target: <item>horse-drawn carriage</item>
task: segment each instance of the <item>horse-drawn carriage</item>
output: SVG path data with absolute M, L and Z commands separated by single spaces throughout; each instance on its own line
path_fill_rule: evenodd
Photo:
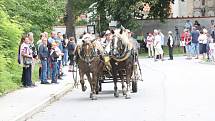
M 77 56 L 76 60 L 78 66 L 77 70 L 72 74 L 75 76 L 73 76 L 76 83 L 74 84 L 77 84 L 77 73 L 75 73 L 75 72 L 79 72 L 81 86 L 83 91 L 87 90 L 86 89 L 84 78 L 84 75 L 86 75 L 88 80 L 90 84 L 91 89 L 90 98 L 93 99 L 97 99 L 95 95 L 99 93 L 99 91 L 102 91 L 102 84 L 104 83 L 108 83 L 113 82 L 114 84 L 114 96 L 117 97 L 119 96 L 119 90 L 118 92 L 117 82 L 121 82 L 122 86 L 122 92 L 126 99 L 129 99 L 131 90 L 132 88 L 132 92 L 137 92 L 137 82 L 138 80 L 142 80 L 141 70 L 139 65 L 138 56 L 138 52 L 136 51 L 134 46 L 130 41 L 125 30 L 120 29 L 118 29 L 113 32 L 113 37 L 110 44 L 109 43 L 110 51 L 111 52 L 106 53 L 99 43 L 101 43 L 96 40 L 91 41 L 83 41 L 82 45 L 79 45 L 76 50 L 76 56 Z M 126 86 L 125 84 L 126 81 Z

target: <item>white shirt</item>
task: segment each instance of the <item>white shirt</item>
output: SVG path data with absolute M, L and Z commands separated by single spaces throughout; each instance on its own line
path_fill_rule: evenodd
M 154 38 L 154 46 L 157 48 L 161 47 L 161 36 L 159 35 L 155 35 Z
M 200 34 L 199 38 L 198 39 L 199 43 L 201 43 L 206 44 L 207 42 L 207 35 L 205 34 Z
M 215 50 L 215 43 L 210 43 L 209 46 L 210 50 Z
M 161 40 L 161 45 L 164 45 L 164 37 L 163 33 L 160 32 Z
M 173 37 L 170 35 L 169 34 L 170 44 L 172 47 L 173 45 Z

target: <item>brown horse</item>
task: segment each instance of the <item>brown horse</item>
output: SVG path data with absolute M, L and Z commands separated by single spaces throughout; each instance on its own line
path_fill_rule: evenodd
M 110 62 L 112 67 L 113 78 L 114 84 L 114 96 L 117 97 L 119 96 L 119 93 L 117 85 L 118 79 L 119 78 L 121 79 L 122 89 L 123 95 L 124 95 L 126 99 L 130 99 L 131 85 L 131 79 L 133 71 L 133 67 L 135 59 L 134 57 L 132 44 L 130 43 L 124 30 L 116 30 L 115 29 L 114 34 L 111 47 L 112 49 L 111 54 L 111 58 Z M 126 81 L 126 85 L 125 87 L 125 83 Z
M 96 94 L 97 91 L 98 93 L 98 78 L 102 73 L 103 68 L 104 64 L 102 60 L 102 59 L 98 53 L 98 51 L 95 46 L 97 45 L 90 41 L 83 41 L 82 45 L 77 47 L 76 51 L 79 70 L 80 82 L 82 87 L 82 91 L 86 91 L 86 88 L 84 80 L 84 75 L 86 75 L 88 80 L 90 84 L 91 90 L 90 97 L 92 100 L 96 100 L 97 99 Z

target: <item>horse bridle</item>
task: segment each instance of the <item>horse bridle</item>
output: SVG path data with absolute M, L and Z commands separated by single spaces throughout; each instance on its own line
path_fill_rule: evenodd
M 92 55 L 86 55 L 84 54 L 86 53 L 83 53 L 84 55 L 81 54 L 83 51 L 83 46 L 85 46 L 85 44 L 87 44 L 89 45 L 87 46 L 91 46 L 88 44 L 91 44 L 93 43 L 84 43 L 82 44 L 84 45 L 78 47 L 77 52 L 80 59 L 85 62 L 89 64 L 95 59 L 96 55 L 96 52 L 95 54 L 94 50 L 92 50 L 93 52 Z M 90 47 L 90 49 L 95 49 L 92 47 Z M 92 58 L 89 57 L 91 56 Z M 87 59 L 87 57 L 88 57 L 88 58 Z M 91 59 L 88 59 L 89 58 Z
M 112 52 L 111 52 L 113 57 L 114 56 L 113 52 L 114 53 L 114 50 L 117 50 L 118 51 L 118 47 L 114 47 L 115 39 L 112 39 L 111 50 Z M 124 47 L 124 52 L 123 53 L 121 53 L 121 56 L 124 56 L 127 52 L 128 51 L 128 45 L 124 45 L 125 47 Z M 116 38 L 117 37 L 119 39 L 119 41 L 121 41 L 121 44 L 122 44 L 122 41 L 120 37 L 118 37 L 115 35 L 113 36 L 113 38 Z M 122 46 L 122 45 L 121 46 Z

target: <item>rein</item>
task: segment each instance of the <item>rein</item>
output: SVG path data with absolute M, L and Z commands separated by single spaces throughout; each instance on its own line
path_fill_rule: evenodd
M 131 50 L 127 50 L 129 51 L 124 52 L 122 56 L 118 57 L 112 56 L 111 58 L 115 60 L 116 61 L 120 62 L 124 61 L 130 57 L 131 55 Z

